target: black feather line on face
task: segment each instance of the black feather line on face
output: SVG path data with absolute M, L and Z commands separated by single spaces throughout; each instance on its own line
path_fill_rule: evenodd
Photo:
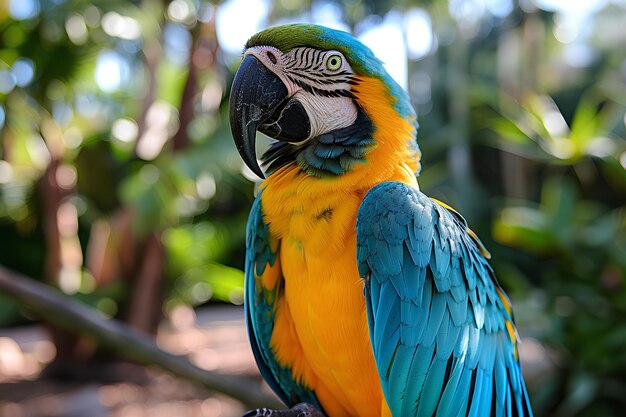
M 348 83 L 354 78 L 350 76 L 349 77 L 349 73 L 345 73 L 329 75 L 325 75 L 323 78 L 319 78 L 313 77 L 306 73 L 299 71 L 290 71 L 285 75 L 291 80 L 298 79 L 302 79 L 316 84 L 323 85 L 328 85 L 344 83 Z
M 307 92 L 314 95 L 326 97 L 347 97 L 355 99 L 355 97 L 351 90 L 345 89 L 327 90 L 315 87 L 301 80 L 292 77 L 288 75 L 289 80 Z M 355 86 L 359 83 L 355 81 L 346 81 L 344 82 Z

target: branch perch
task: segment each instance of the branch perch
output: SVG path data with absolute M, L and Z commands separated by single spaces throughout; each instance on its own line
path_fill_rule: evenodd
M 166 371 L 199 384 L 211 390 L 223 393 L 237 399 L 249 407 L 284 407 L 277 399 L 263 392 L 258 385 L 245 379 L 204 370 L 192 364 L 187 358 L 171 354 L 160 349 L 151 338 L 132 329 L 116 320 L 103 318 L 97 311 L 80 302 L 66 296 L 46 285 L 0 266 L 0 291 L 10 296 L 31 309 L 47 320 L 71 332 L 90 336 L 126 359 L 145 365 L 157 365 Z

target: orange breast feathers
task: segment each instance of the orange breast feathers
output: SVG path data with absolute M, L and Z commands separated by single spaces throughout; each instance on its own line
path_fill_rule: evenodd
M 363 288 L 357 269 L 355 221 L 362 196 L 360 192 L 310 195 L 304 200 L 296 189 L 285 193 L 280 200 L 265 200 L 273 195 L 267 187 L 261 196 L 263 207 L 270 206 L 265 216 L 272 234 L 280 237 L 279 261 L 284 281 L 284 295 L 277 301 L 274 330 L 271 341 L 271 346 L 279 362 L 292 369 L 295 379 L 312 389 L 329 416 L 348 416 L 379 417 L 384 400 L 370 344 Z

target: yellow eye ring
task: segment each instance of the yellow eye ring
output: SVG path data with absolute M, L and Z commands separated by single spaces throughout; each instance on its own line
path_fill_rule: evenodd
M 335 71 L 341 68 L 342 64 L 342 59 L 340 55 L 334 54 L 329 57 L 326 63 L 326 66 L 328 70 Z

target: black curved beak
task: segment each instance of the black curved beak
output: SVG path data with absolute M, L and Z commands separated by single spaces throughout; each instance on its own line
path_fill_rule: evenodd
M 230 104 L 229 115 L 232 134 L 239 153 L 246 164 L 259 178 L 264 178 L 264 174 L 257 162 L 255 146 L 256 132 L 261 125 L 268 121 L 271 117 L 288 98 L 288 91 L 281 79 L 252 55 L 248 55 L 244 59 L 234 78 L 230 94 Z
M 265 177 L 257 161 L 255 147 L 256 132 L 257 130 L 273 138 L 283 141 L 295 143 L 308 139 L 311 131 L 311 124 L 305 108 L 297 99 L 289 97 L 287 88 L 278 76 L 253 55 L 248 55 L 244 59 L 234 78 L 231 90 L 229 115 L 232 134 L 239 153 L 246 164 L 260 179 Z

